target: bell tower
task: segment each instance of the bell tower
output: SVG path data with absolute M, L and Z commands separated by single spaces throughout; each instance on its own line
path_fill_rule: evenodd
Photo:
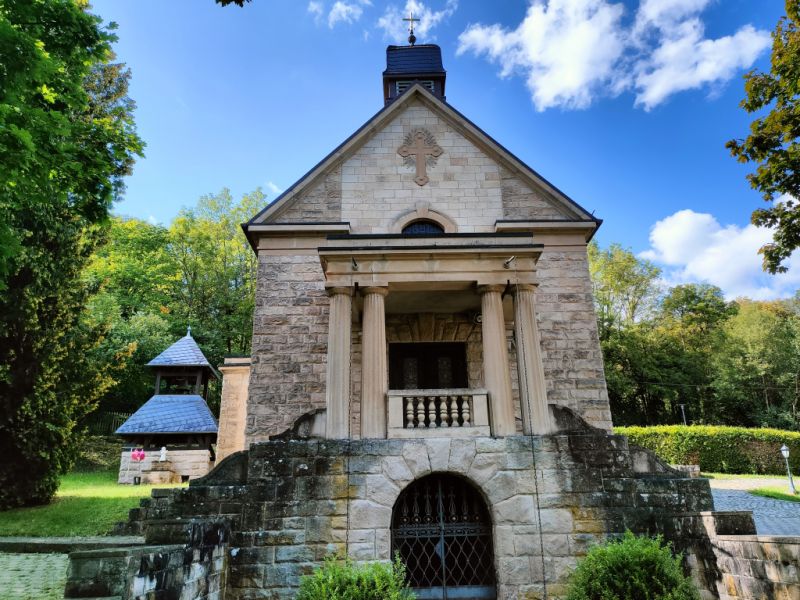
M 418 83 L 441 100 L 445 100 L 445 86 L 446 72 L 443 67 L 440 46 L 433 44 L 416 45 L 412 42 L 409 46 L 388 46 L 386 52 L 386 69 L 383 74 L 384 101 L 387 106 L 416 83 Z M 415 39 L 412 33 L 409 39 Z

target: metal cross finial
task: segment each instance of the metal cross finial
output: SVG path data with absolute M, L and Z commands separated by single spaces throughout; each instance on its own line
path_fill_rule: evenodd
M 187 329 L 187 334 L 185 335 L 190 336 L 191 336 L 191 326 L 188 326 Z
M 412 46 L 416 43 L 416 38 L 414 35 L 414 22 L 420 22 L 420 19 L 413 17 L 413 11 L 408 18 L 403 18 L 403 21 L 410 22 L 409 32 L 409 36 L 408 41 Z

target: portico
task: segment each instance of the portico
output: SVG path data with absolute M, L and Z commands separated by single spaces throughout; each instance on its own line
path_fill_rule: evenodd
M 326 393 L 327 438 L 347 438 L 351 403 L 351 354 L 349 347 L 353 322 L 361 321 L 362 331 L 360 421 L 362 438 L 483 435 L 503 436 L 517 434 L 516 413 L 521 414 L 523 433 L 545 433 L 550 430 L 546 391 L 535 312 L 536 264 L 542 248 L 530 234 L 520 233 L 401 235 L 332 235 L 318 251 L 325 277 L 325 286 L 331 298 Z M 481 386 L 419 389 L 415 376 L 396 374 L 391 379 L 405 389 L 389 389 L 390 371 L 386 326 L 387 312 L 396 315 L 454 313 L 471 315 L 481 334 Z M 519 410 L 515 407 L 505 323 L 513 321 L 519 383 Z M 446 356 L 441 359 L 442 367 L 452 369 L 452 360 Z

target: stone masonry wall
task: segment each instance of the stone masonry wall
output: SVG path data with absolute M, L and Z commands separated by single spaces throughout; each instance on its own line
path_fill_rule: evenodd
M 226 599 L 291 598 L 302 575 L 311 572 L 327 554 L 348 552 L 355 560 L 388 560 L 391 554 L 390 527 L 392 508 L 401 491 L 414 480 L 434 472 L 456 472 L 477 487 L 487 502 L 493 523 L 496 573 L 499 599 L 538 598 L 546 580 L 551 599 L 564 593 L 565 579 L 590 544 L 628 529 L 677 537 L 688 531 L 701 531 L 704 512 L 713 506 L 707 480 L 685 478 L 663 469 L 657 475 L 640 456 L 641 451 L 629 449 L 625 437 L 588 433 L 540 437 L 343 441 L 311 440 L 281 440 L 257 444 L 219 467 L 240 473 L 230 480 L 213 474 L 185 489 L 161 491 L 135 514 L 146 522 L 148 543 L 180 543 L 186 539 L 187 525 L 205 519 L 227 522 L 231 529 L 230 562 Z M 247 462 L 235 468 L 233 459 Z
M 511 220 L 529 219 L 536 220 L 564 219 L 570 217 L 569 213 L 559 206 L 542 191 L 535 191 L 518 176 L 505 169 L 501 168 L 500 173 L 502 192 L 503 218 Z
M 191 528 L 187 541 L 181 544 L 140 546 L 71 552 L 65 592 L 65 599 L 87 598 L 96 600 L 101 597 L 122 600 L 224 600 L 228 560 L 224 527 L 197 525 Z
M 538 276 L 540 283 L 535 296 L 537 316 L 549 402 L 572 409 L 593 426 L 611 431 L 612 422 L 593 302 L 586 250 L 582 247 L 545 249 L 538 263 Z
M 754 598 L 772 600 L 795 600 L 800 597 L 800 538 L 745 535 L 718 535 L 712 537 L 707 544 L 698 545 L 690 551 L 690 561 L 696 578 L 705 583 L 707 597 L 712 597 L 712 590 L 717 593 L 720 600 L 741 600 Z
M 387 233 L 396 219 L 403 214 L 414 210 L 421 203 L 444 214 L 457 223 L 459 232 L 489 232 L 494 230 L 494 222 L 503 215 L 499 167 L 496 162 L 459 133 L 446 121 L 434 113 L 421 102 L 415 100 L 344 162 L 342 168 L 342 220 L 350 222 L 353 233 Z M 404 144 L 405 136 L 421 128 L 428 129 L 444 152 L 426 171 L 430 180 L 425 186 L 418 186 L 413 181 L 415 170 L 413 166 L 406 166 L 396 150 Z
M 264 440 L 289 428 L 298 417 L 311 410 L 325 407 L 325 387 L 327 356 L 328 314 L 329 299 L 324 289 L 324 280 L 317 255 L 273 255 L 261 250 L 259 254 L 258 282 L 253 326 L 252 359 L 248 401 L 246 431 L 247 443 Z
M 312 187 L 281 211 L 274 215 L 268 221 L 277 223 L 286 222 L 337 222 L 341 221 L 342 198 L 341 193 L 342 181 L 340 168 L 335 168 L 324 176 L 321 182 Z
M 204 476 L 208 473 L 212 466 L 210 459 L 210 452 L 206 449 L 197 449 L 195 450 L 168 450 L 168 459 L 172 467 L 172 471 L 178 475 L 178 480 L 184 476 L 192 479 Z M 133 476 L 141 476 L 143 471 L 150 469 L 154 461 L 158 461 L 160 453 L 156 450 L 146 452 L 145 460 L 140 462 L 134 462 L 130 460 L 130 450 L 123 448 L 120 458 L 120 467 L 118 477 L 118 484 L 133 484 Z

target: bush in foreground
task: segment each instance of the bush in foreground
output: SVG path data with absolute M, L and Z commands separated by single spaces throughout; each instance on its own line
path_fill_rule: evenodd
M 349 559 L 342 560 L 335 557 L 328 557 L 322 566 L 311 575 L 302 577 L 297 600 L 413 600 L 414 596 L 405 584 L 405 568 L 398 558 L 392 563 L 370 563 L 362 565 L 356 565 Z
M 567 600 L 699 600 L 700 596 L 691 579 L 683 574 L 680 557 L 673 556 L 670 547 L 664 544 L 661 538 L 638 537 L 627 531 L 622 539 L 595 546 L 579 564 L 572 577 Z
M 800 467 L 800 433 L 775 429 L 716 426 L 681 426 L 615 427 L 615 433 L 627 436 L 632 444 L 644 447 L 654 452 L 665 461 L 672 464 L 699 464 L 702 471 L 724 473 L 785 475 L 785 461 L 780 452 L 781 445 L 785 443 L 790 449 L 790 462 L 795 473 Z

